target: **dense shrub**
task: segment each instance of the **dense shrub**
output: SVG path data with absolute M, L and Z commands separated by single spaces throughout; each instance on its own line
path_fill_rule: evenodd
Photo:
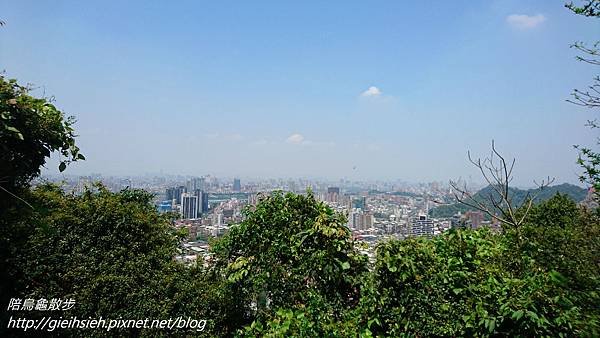
M 272 335 L 289 334 L 308 336 L 440 336 L 597 336 L 599 332 L 599 291 L 598 220 L 594 215 L 580 208 L 562 194 L 533 208 L 524 225 L 519 229 L 508 229 L 503 233 L 492 233 L 488 229 L 470 230 L 453 230 L 433 239 L 417 238 L 402 241 L 392 240 L 377 245 L 375 262 L 370 273 L 365 275 L 361 283 L 361 296 L 359 306 L 349 307 L 332 323 L 333 316 L 327 316 L 327 307 L 319 303 L 313 305 L 307 300 L 303 305 L 281 308 L 265 322 L 254 323 L 247 328 L 247 333 Z

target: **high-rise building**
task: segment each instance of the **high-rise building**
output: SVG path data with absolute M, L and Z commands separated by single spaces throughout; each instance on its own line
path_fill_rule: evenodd
M 374 224 L 375 220 L 374 215 L 370 213 L 365 213 L 364 216 L 365 219 L 363 223 L 364 223 L 364 228 L 367 229 L 372 228 Z
M 353 209 L 348 216 L 348 227 L 355 230 L 366 230 L 374 226 L 374 217 L 370 212 L 365 212 L 361 209 Z
M 338 203 L 339 201 L 340 188 L 338 187 L 328 187 L 327 192 L 326 202 Z
M 351 225 L 350 227 L 355 229 L 362 230 L 363 228 L 363 222 L 362 213 L 358 211 L 351 213 L 352 218 L 351 219 Z
M 198 177 L 194 177 L 187 181 L 186 186 L 188 192 L 191 192 L 199 189 L 202 190 L 204 189 L 204 178 Z
M 166 189 L 166 199 L 169 200 L 174 200 L 177 202 L 174 204 L 181 204 L 181 195 L 187 191 L 185 186 L 177 186 L 179 187 L 174 187 Z
M 165 196 L 166 200 L 172 201 L 174 198 L 174 189 L 176 188 L 167 188 L 165 192 Z
M 199 206 L 198 197 L 192 194 L 188 193 L 183 193 L 181 196 L 181 214 L 183 219 L 194 219 L 198 218 L 198 210 Z
M 241 182 L 239 178 L 234 178 L 233 183 L 233 191 L 238 192 L 242 191 L 241 190 Z
M 198 204 L 199 202 L 198 209 L 198 213 L 201 214 L 208 212 L 208 206 L 209 208 L 208 199 L 208 193 L 199 189 L 198 189 L 194 191 L 194 195 L 198 197 Z

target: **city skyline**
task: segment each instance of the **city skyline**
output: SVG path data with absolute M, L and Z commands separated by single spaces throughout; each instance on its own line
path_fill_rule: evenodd
M 568 46 L 577 41 L 593 41 L 597 31 L 595 22 L 575 17 L 563 8 L 562 2 L 530 1 L 455 2 L 435 4 L 416 4 L 411 8 L 388 1 L 372 5 L 357 2 L 321 4 L 239 3 L 228 8 L 207 3 L 155 4 L 106 2 L 95 8 L 69 1 L 34 5 L 25 1 L 7 4 L 2 19 L 7 23 L 0 32 L 0 57 L 7 75 L 40 87 L 34 93 L 57 97 L 56 105 L 77 118 L 78 142 L 87 159 L 68 168 L 71 174 L 139 175 L 150 171 L 192 175 L 199 172 L 232 177 L 317 177 L 356 180 L 405 180 L 413 182 L 445 181 L 462 177 L 480 178 L 465 156 L 469 149 L 477 156 L 487 156 L 492 138 L 506 157 L 516 157 L 515 185 L 531 186 L 535 178 L 556 177 L 556 181 L 579 184 L 576 144 L 594 144 L 595 133 L 583 126 L 593 113 L 565 102 L 573 88 L 585 87 L 591 80 L 591 68 L 574 60 L 577 53 Z M 56 173 L 56 159 L 48 163 L 48 173 Z M 44 53 L 26 53 L 35 46 Z

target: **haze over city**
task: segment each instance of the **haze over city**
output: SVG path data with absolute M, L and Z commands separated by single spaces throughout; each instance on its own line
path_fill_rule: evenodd
M 563 8 L 560 1 L 467 1 L 403 4 L 399 2 L 304 2 L 296 4 L 277 2 L 176 2 L 100 2 L 95 5 L 76 1 L 48 2 L 15 1 L 3 3 L 2 19 L 7 23 L 0 33 L 0 68 L 6 69 L 6 75 L 40 87 L 35 93 L 56 96 L 57 106 L 77 118 L 78 143 L 88 160 L 70 165 L 69 174 L 103 173 L 113 175 L 168 174 L 280 177 L 315 177 L 359 179 L 402 179 L 410 181 L 440 181 L 477 175 L 465 156 L 469 149 L 477 156 L 487 156 L 492 138 L 507 157 L 516 157 L 515 185 L 531 186 L 534 179 L 551 175 L 558 182 L 578 183 L 577 144 L 592 144 L 597 134 L 584 126 L 593 113 L 565 102 L 573 88 L 585 87 L 591 80 L 589 66 L 575 60 L 576 51 L 567 47 L 577 41 L 592 41 L 598 34 L 598 24 L 574 16 Z M 57 161 L 47 164 L 47 173 L 56 173 Z
M 600 337 L 600 72 L 600 0 L 314 1 L 148 1 L 0 0 L 0 297 L 0 336 L 272 337 Z

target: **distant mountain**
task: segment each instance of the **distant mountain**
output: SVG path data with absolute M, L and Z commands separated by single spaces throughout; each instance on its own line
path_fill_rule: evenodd
M 558 193 L 566 195 L 578 203 L 584 200 L 588 193 L 587 189 L 570 184 L 565 183 L 563 184 L 547 187 L 541 190 L 534 201 L 536 203 L 547 200 Z M 430 210 L 430 216 L 435 218 L 450 217 L 458 212 L 464 213 L 467 211 L 475 209 L 460 203 L 455 203 L 448 205 L 441 205 Z M 512 199 L 514 206 L 519 206 L 523 204 L 529 192 L 532 195 L 538 193 L 537 189 L 524 190 L 516 188 L 509 188 L 509 195 Z M 491 194 L 497 200 L 499 200 L 499 196 L 491 186 L 482 189 L 473 196 L 477 200 L 487 205 L 491 210 L 492 206 L 488 201 Z

